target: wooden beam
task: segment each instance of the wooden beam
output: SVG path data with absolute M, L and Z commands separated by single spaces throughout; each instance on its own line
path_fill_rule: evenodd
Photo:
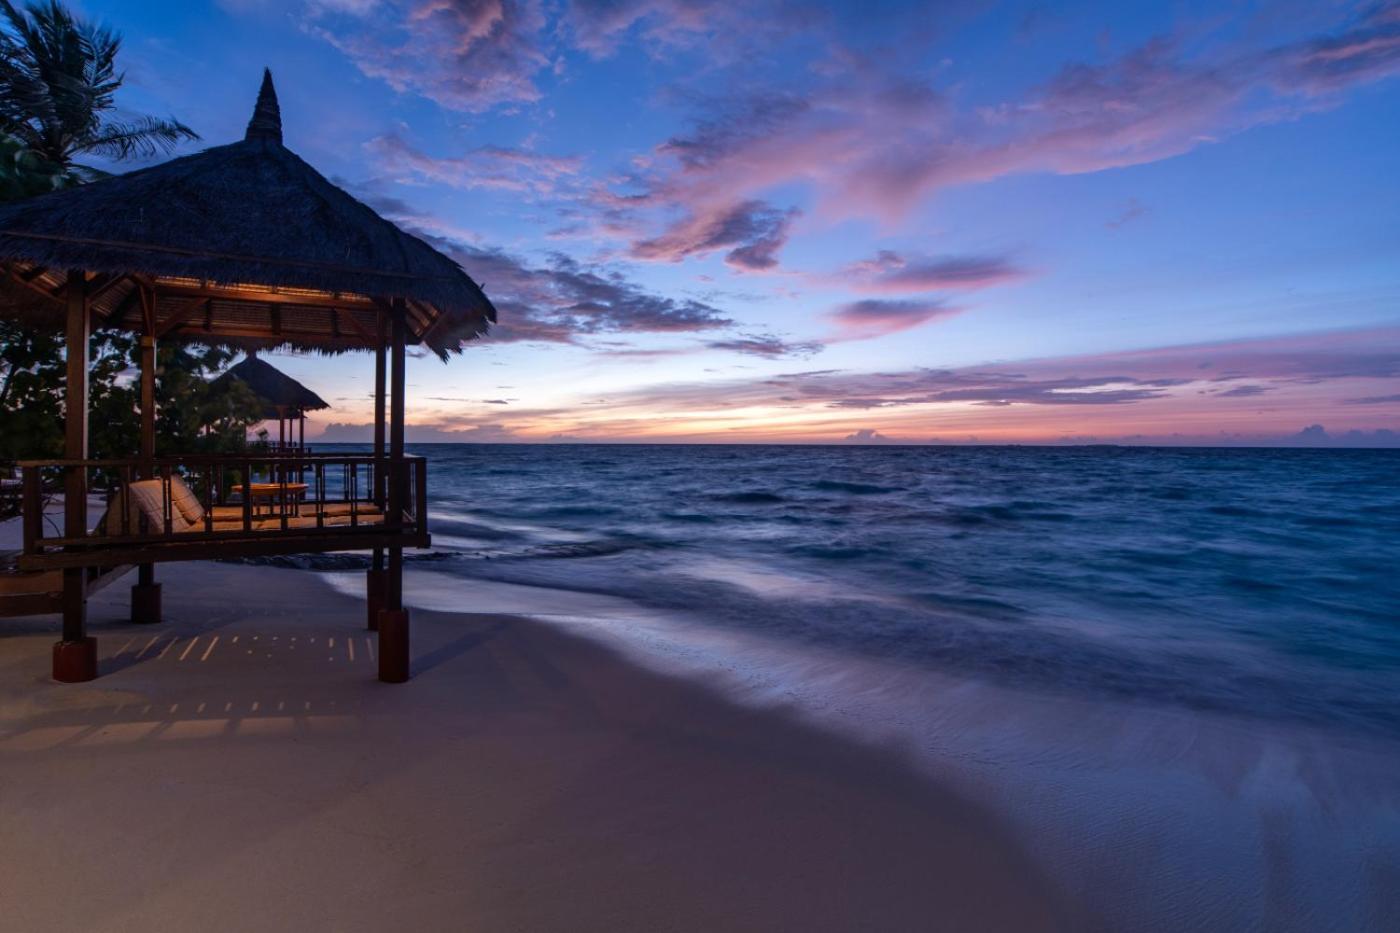
M 133 288 L 105 317 L 105 321 L 110 324 L 120 323 L 140 298 L 142 289 L 138 286 Z M 146 333 L 151 332 L 144 325 L 144 317 L 142 331 Z
M 285 534 L 275 531 L 257 531 L 246 533 L 216 533 L 206 536 L 190 535 L 188 541 L 177 540 L 113 542 L 110 547 L 92 548 L 78 553 L 54 552 L 19 556 L 18 561 L 21 570 L 40 570 L 87 566 L 106 567 L 153 562 L 157 563 L 192 560 L 211 560 L 269 555 L 363 550 L 376 547 L 425 548 L 431 545 L 431 536 L 411 530 L 395 533 L 382 530 L 382 526 L 362 526 L 358 528 L 328 527 L 319 532 L 313 529 Z
M 379 321 L 379 333 L 375 352 L 373 454 L 375 458 L 375 472 L 376 478 L 375 501 L 383 509 L 386 494 L 385 473 L 385 439 L 386 390 L 387 322 L 382 317 Z
M 389 450 L 389 482 L 386 521 L 391 530 L 398 531 L 402 525 L 407 476 L 404 453 L 406 407 L 405 402 L 405 347 L 407 332 L 406 311 L 402 298 L 393 302 L 393 312 L 390 323 L 391 404 L 388 436 Z M 385 609 L 393 611 L 402 609 L 402 548 L 391 548 L 389 554 L 389 572 L 385 596 Z
M 126 279 L 125 275 L 101 275 L 88 282 L 88 301 L 90 305 L 95 304 L 99 298 L 112 288 Z
M 155 444 L 155 422 L 156 418 L 154 381 L 155 377 L 157 350 L 156 337 L 148 334 L 140 337 L 140 454 L 143 463 L 143 476 L 150 479 L 154 474 Z
M 318 332 L 291 330 L 286 330 L 281 334 L 274 334 L 270 329 L 223 325 L 216 321 L 207 331 L 201 322 L 195 326 L 195 332 L 201 336 L 253 338 L 266 340 L 270 342 L 301 341 L 328 345 L 332 347 L 342 347 L 347 350 L 366 349 L 364 342 L 352 336 L 344 336 L 337 338 L 332 335 Z M 178 326 L 158 335 L 163 338 L 184 333 L 186 328 Z
M 371 332 L 349 309 L 333 308 L 333 312 L 337 318 L 350 324 L 353 329 L 371 346 L 382 344 L 383 336 Z
M 207 301 L 205 297 L 193 298 L 162 321 L 157 322 L 154 337 L 163 338 L 175 328 L 181 325 L 196 314 Z
M 86 295 L 86 277 L 83 270 L 68 271 L 66 289 L 66 341 L 65 459 L 85 460 L 88 455 L 88 393 L 90 320 Z M 85 572 L 82 567 L 65 570 L 63 605 L 63 641 L 71 644 L 85 640 L 85 607 L 86 591 Z M 85 536 L 87 532 L 86 519 L 87 476 L 85 467 L 79 466 L 65 470 L 65 536 L 70 538 Z
M 41 286 L 37 281 L 39 276 L 28 279 L 22 278 L 11 269 L 9 278 L 18 284 L 38 294 L 51 301 L 57 302 L 62 300 L 62 288 L 56 291 L 51 291 Z
M 386 501 L 385 452 L 385 410 L 387 335 L 385 318 L 381 315 L 378 319 L 378 332 L 375 342 L 373 454 L 375 458 L 373 500 L 383 510 Z M 378 612 L 383 606 L 385 556 L 383 548 L 377 548 L 373 551 L 371 574 L 381 575 L 375 578 L 375 605 L 370 627 L 377 629 Z
M 139 296 L 141 307 L 142 333 L 154 337 L 156 333 L 156 305 L 154 293 L 148 283 L 137 280 L 137 287 L 134 292 Z

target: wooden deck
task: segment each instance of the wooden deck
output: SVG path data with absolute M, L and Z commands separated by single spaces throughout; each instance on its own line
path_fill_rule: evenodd
M 19 570 L 13 563 L 14 555 L 0 555 L 0 618 L 62 612 L 63 570 L 30 571 Z M 88 570 L 87 596 L 91 596 L 130 571 L 132 565 L 120 565 L 115 567 Z

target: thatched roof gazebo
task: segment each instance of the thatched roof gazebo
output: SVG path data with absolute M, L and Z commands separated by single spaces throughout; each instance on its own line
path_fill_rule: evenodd
M 270 73 L 266 72 L 244 140 L 94 183 L 0 206 L 0 311 L 44 327 L 65 327 L 67 351 L 67 400 L 65 459 L 25 462 L 25 544 L 18 566 L 36 574 L 62 573 L 63 638 L 54 649 L 54 676 L 63 681 L 92 679 L 97 669 L 96 641 L 86 635 L 86 596 L 96 580 L 115 568 L 140 566 L 140 582 L 132 589 L 133 620 L 158 621 L 160 597 L 152 566 L 159 562 L 257 554 L 373 549 L 376 556 L 369 578 L 371 627 L 378 623 L 380 678 L 396 682 L 408 678 L 408 622 L 402 603 L 402 548 L 427 546 L 426 465 L 404 453 L 406 345 L 420 345 L 446 360 L 495 321 L 495 310 L 479 286 L 451 259 L 394 225 L 336 186 L 283 145 L 280 112 Z M 364 349 L 375 351 L 375 449 L 372 455 L 306 455 L 268 465 L 248 457 L 199 457 L 155 449 L 154 349 L 161 339 L 233 346 L 249 351 L 282 347 L 330 353 Z M 123 328 L 141 335 L 141 455 L 130 461 L 90 461 L 87 444 L 88 341 L 92 325 Z M 61 474 L 66 491 L 63 535 L 45 537 L 40 491 L 45 475 Z M 97 529 L 90 528 L 85 507 L 90 479 L 108 480 L 109 510 Z M 274 477 L 268 484 L 251 482 L 255 468 Z M 315 483 L 289 482 L 310 471 Z
M 244 360 L 222 373 L 212 384 L 216 390 L 225 390 L 234 382 L 243 383 L 259 400 L 262 407 L 261 414 L 264 421 L 278 421 L 278 442 L 281 447 L 286 448 L 291 441 L 289 428 L 292 423 L 298 424 L 299 437 L 296 446 L 305 449 L 305 414 L 310 411 L 324 410 L 330 407 L 321 397 L 301 383 L 259 358 L 256 352 L 250 350 Z

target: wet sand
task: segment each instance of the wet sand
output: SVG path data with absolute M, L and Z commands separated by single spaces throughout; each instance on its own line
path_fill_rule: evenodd
M 153 628 L 124 622 L 128 588 L 119 582 L 90 603 L 91 632 L 100 638 L 102 677 L 87 685 L 56 685 L 47 678 L 56 617 L 6 620 L 0 623 L 0 892 L 5 929 L 26 930 L 829 930 L 1083 930 L 1099 925 L 1054 889 L 997 815 L 919 774 L 897 754 L 844 741 L 777 711 L 744 709 L 700 686 L 637 668 L 606 648 L 528 619 L 490 614 L 414 611 L 414 681 L 394 687 L 376 682 L 372 639 L 363 630 L 363 604 L 298 571 L 226 565 L 164 565 L 166 622 Z

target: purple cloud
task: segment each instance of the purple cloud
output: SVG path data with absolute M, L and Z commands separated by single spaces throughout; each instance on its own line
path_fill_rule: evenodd
M 775 405 L 799 403 L 839 410 L 893 410 L 945 404 L 976 404 L 1004 409 L 1016 406 L 1114 408 L 1175 398 L 1186 400 L 1219 384 L 1217 373 L 1228 372 L 1227 379 L 1282 392 L 1293 387 L 1335 384 L 1332 392 L 1367 382 L 1383 386 L 1400 377 L 1400 328 L 1380 328 L 1122 352 L 1111 354 L 1026 361 L 1013 366 L 925 369 L 870 373 L 824 370 L 789 373 L 757 380 L 736 380 L 725 383 L 664 386 L 636 391 L 636 401 L 649 409 L 660 404 L 676 410 Z M 1242 396 L 1217 396 L 1222 406 L 1234 403 L 1254 409 L 1250 392 Z
M 843 331 L 842 339 L 862 339 L 888 334 L 918 326 L 932 320 L 949 317 L 959 313 L 962 309 L 937 300 L 883 300 L 867 299 L 846 304 L 832 311 L 829 315 Z
M 822 343 L 814 341 L 802 342 L 790 342 L 774 335 L 742 335 L 732 338 L 712 341 L 705 344 L 708 349 L 723 350 L 770 359 L 791 358 L 808 358 L 819 352 L 824 348 Z
M 860 290 L 894 293 L 903 293 L 945 290 L 977 290 L 1022 279 L 1027 273 L 1004 256 L 911 257 L 883 249 L 875 257 L 852 264 L 844 270 L 842 278 L 850 286 Z
M 1255 384 L 1250 384 L 1238 386 L 1215 394 L 1219 397 L 1225 398 L 1240 397 L 1252 397 L 1262 395 L 1273 390 L 1272 386 L 1259 385 Z
M 786 242 L 792 220 L 800 213 L 794 209 L 779 210 L 762 201 L 750 200 L 712 211 L 689 215 L 671 226 L 666 232 L 656 238 L 634 242 L 630 252 L 634 258 L 675 262 L 694 255 L 703 255 L 728 248 L 725 260 L 731 267 L 746 271 L 764 271 L 777 265 L 776 253 Z
M 1342 22 L 1327 35 L 1258 50 L 1243 39 L 1203 47 L 1163 35 L 1105 63 L 1073 63 L 1032 91 L 986 107 L 960 108 L 928 80 L 900 72 L 904 60 L 896 54 L 887 61 L 846 53 L 809 70 L 801 90 L 740 92 L 728 101 L 708 101 L 692 129 L 660 144 L 640 180 L 645 191 L 622 209 L 634 212 L 681 206 L 691 218 L 711 219 L 738 199 L 761 198 L 778 186 L 803 185 L 817 194 L 817 216 L 899 218 L 928 195 L 943 189 L 1036 172 L 1076 174 L 1147 163 L 1175 156 L 1256 126 L 1291 119 L 1307 111 L 1332 106 L 1341 91 L 1400 73 L 1400 30 L 1393 3 Z

